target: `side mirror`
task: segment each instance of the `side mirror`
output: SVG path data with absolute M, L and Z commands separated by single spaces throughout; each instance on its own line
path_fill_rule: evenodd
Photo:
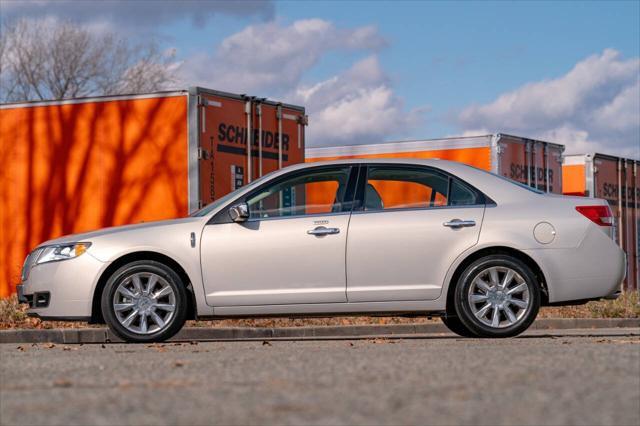
M 232 206 L 229 210 L 229 215 L 232 221 L 238 223 L 246 222 L 249 217 L 249 208 L 248 204 L 243 202 Z

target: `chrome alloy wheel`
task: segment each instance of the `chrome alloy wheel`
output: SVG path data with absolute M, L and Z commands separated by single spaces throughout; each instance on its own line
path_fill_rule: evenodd
M 155 273 L 147 272 L 140 272 L 131 275 L 124 279 L 118 286 L 113 296 L 113 308 L 119 322 L 129 331 L 138 334 L 151 334 L 163 330 L 172 320 L 176 307 L 176 296 L 173 289 L 165 279 Z
M 518 323 L 524 318 L 530 305 L 529 287 L 521 275 L 511 268 L 499 266 L 495 266 L 486 269 L 477 274 L 469 287 L 468 296 L 468 302 L 474 316 L 482 323 L 493 328 L 506 328 Z

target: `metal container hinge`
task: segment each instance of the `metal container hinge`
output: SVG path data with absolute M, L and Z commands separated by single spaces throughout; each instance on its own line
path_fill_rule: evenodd
M 206 150 L 201 147 L 198 147 L 198 152 L 197 150 L 198 156 L 198 160 L 207 160 L 211 158 L 211 154 Z

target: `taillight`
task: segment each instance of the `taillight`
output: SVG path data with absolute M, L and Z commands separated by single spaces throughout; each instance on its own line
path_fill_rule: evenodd
M 574 207 L 577 211 L 589 219 L 593 222 L 600 226 L 613 226 L 613 216 L 609 206 L 603 205 L 597 205 L 595 206 L 580 206 Z

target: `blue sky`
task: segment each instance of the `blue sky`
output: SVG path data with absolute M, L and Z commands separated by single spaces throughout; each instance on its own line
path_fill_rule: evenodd
M 38 18 L 48 15 L 77 20 L 82 24 L 107 26 L 134 37 L 155 37 L 163 47 L 176 49 L 176 58 L 180 65 L 180 84 L 199 84 L 215 88 L 278 98 L 307 105 L 310 115 L 309 142 L 317 146 L 501 131 L 548 139 L 568 145 L 568 151 L 602 151 L 640 158 L 640 1 L 608 2 L 437 2 L 433 1 L 357 2 L 290 1 L 224 4 L 219 2 L 176 3 L 155 21 L 151 18 L 159 7 L 147 9 L 150 24 L 134 16 L 152 2 L 135 2 L 139 8 L 114 0 L 99 8 L 78 11 L 85 2 L 72 3 L 73 7 L 52 3 L 47 7 L 4 7 L 13 2 L 1 2 L 8 15 Z

